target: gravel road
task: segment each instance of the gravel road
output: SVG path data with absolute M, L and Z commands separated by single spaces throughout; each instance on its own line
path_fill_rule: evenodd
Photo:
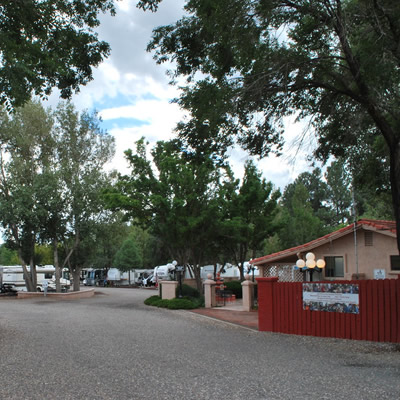
M 173 311 L 145 306 L 142 301 L 155 292 L 144 289 L 128 289 L 100 288 L 93 298 L 57 302 L 48 298 L 29 300 L 0 299 L 0 399 L 94 399 L 145 399 L 176 400 L 227 399 L 231 400 L 276 399 L 334 399 L 339 400 L 400 399 L 400 347 L 395 345 L 275 334 L 254 331 L 211 319 L 186 311 Z

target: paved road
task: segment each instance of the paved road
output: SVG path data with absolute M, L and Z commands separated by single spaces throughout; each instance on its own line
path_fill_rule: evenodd
M 23 300 L 0 300 L 0 399 L 117 399 L 182 399 L 244 399 L 248 400 L 259 399 L 347 399 L 400 399 L 400 348 L 392 345 L 330 339 L 323 339 L 258 332 L 206 318 L 187 311 L 173 311 L 144 306 L 142 301 L 154 292 L 143 289 L 115 289 L 107 288 L 98 290 L 98 294 L 90 299 L 56 302 L 49 299 Z

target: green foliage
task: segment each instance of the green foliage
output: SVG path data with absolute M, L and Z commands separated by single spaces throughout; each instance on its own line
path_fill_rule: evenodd
M 145 300 L 144 304 L 148 305 L 162 308 L 175 309 L 192 309 L 201 307 L 202 303 L 200 299 L 192 299 L 188 297 L 180 298 L 176 298 L 168 300 L 166 299 L 162 299 L 158 296 L 152 296 Z
M 248 161 L 245 165 L 245 170 L 243 180 L 241 186 L 235 191 L 229 190 L 224 209 L 225 214 L 221 221 L 221 225 L 225 239 L 226 246 L 229 252 L 235 256 L 236 265 L 240 265 L 241 277 L 243 278 L 243 266 L 245 261 L 251 258 L 258 256 L 258 252 L 262 251 L 264 242 L 273 234 L 276 229 L 276 217 L 278 210 L 278 200 L 280 196 L 279 190 L 275 190 L 272 183 L 261 177 L 261 173 L 252 161 Z
M 112 0 L 77 0 L 72 2 L 68 0 L 50 1 L 31 0 L 29 1 L 12 1 L 2 2 L 1 11 L 0 35 L 2 38 L 0 46 L 1 61 L 0 68 L 0 105 L 6 104 L 9 109 L 15 106 L 20 106 L 28 100 L 32 94 L 46 97 L 50 94 L 53 87 L 58 87 L 62 98 L 69 98 L 74 91 L 78 91 L 80 85 L 84 85 L 92 79 L 92 67 L 98 66 L 104 57 L 108 56 L 110 49 L 107 43 L 99 40 L 95 29 L 100 23 L 97 14 L 108 12 L 114 15 L 115 9 Z
M 0 245 L 0 265 L 6 266 L 9 265 L 17 265 L 20 263 L 17 252 L 8 248 L 7 248 L 5 244 Z
M 224 282 L 224 287 L 225 285 L 226 290 L 230 290 L 235 295 L 237 299 L 242 298 L 242 288 L 241 281 L 234 280 L 232 281 Z
M 142 259 L 139 253 L 136 243 L 131 239 L 126 239 L 122 244 L 121 248 L 117 252 L 115 256 L 113 265 L 117 268 L 122 271 L 128 271 L 133 269 L 142 268 Z
M 400 110 L 398 33 L 400 29 L 400 2 L 391 0 L 373 1 L 265 1 L 221 0 L 214 2 L 207 0 L 189 1 L 185 3 L 186 15 L 174 24 L 156 28 L 148 48 L 159 63 L 175 61 L 175 76 L 187 78 L 186 84 L 177 103 L 192 116 L 177 127 L 181 137 L 194 147 L 202 150 L 204 146 L 223 153 L 235 141 L 254 154 L 265 156 L 272 152 L 280 153 L 282 147 L 285 117 L 296 114 L 299 120 L 305 120 L 318 140 L 317 157 L 325 161 L 332 155 L 349 159 L 352 153 L 356 154 L 363 142 L 367 142 L 374 153 L 374 137 L 383 138 L 388 150 L 393 209 L 400 231 L 400 139 L 399 130 Z M 140 7 L 154 9 L 159 2 L 152 0 L 141 0 Z M 367 167 L 368 163 L 352 164 L 362 177 L 361 166 Z M 371 174 L 364 174 L 364 179 L 375 178 L 374 169 Z M 325 224 L 329 217 L 325 215 L 318 215 Z M 400 249 L 400 235 L 397 243 Z M 192 78 L 200 76 L 201 80 Z
M 283 208 L 280 216 L 281 228 L 279 232 L 279 239 L 284 249 L 300 245 L 324 235 L 326 231 L 321 220 L 315 215 L 309 198 L 309 193 L 306 187 L 301 183 L 297 183 L 292 187 L 293 191 L 290 200 L 286 197 L 285 202 L 285 207 Z
M 52 265 L 54 262 L 53 254 L 53 250 L 51 246 L 47 245 L 38 245 L 40 246 L 35 246 L 35 257 L 37 261 L 37 264 L 50 265 Z
M 195 276 L 200 284 L 200 266 L 210 257 L 214 247 L 213 243 L 218 239 L 219 230 L 220 210 L 219 194 L 221 178 L 225 169 L 225 165 L 210 154 L 196 154 L 182 148 L 181 143 L 176 140 L 165 142 L 158 142 L 151 152 L 153 162 L 157 170 L 157 174 L 153 172 L 151 161 L 147 159 L 146 146 L 143 138 L 136 143 L 136 153 L 130 150 L 125 152 L 132 169 L 131 176 L 121 176 L 115 189 L 109 190 L 105 194 L 109 207 L 114 210 L 123 210 L 132 222 L 149 228 L 149 232 L 155 237 L 167 251 L 165 257 L 178 260 L 179 265 L 191 264 L 194 268 Z
M 39 102 L 30 102 L 10 115 L 0 109 L 0 139 L 4 157 L 1 157 L 2 176 L 0 180 L 0 222 L 4 230 L 8 245 L 17 251 L 21 264 L 38 264 L 38 260 L 35 244 L 51 244 L 57 273 L 57 264 L 68 265 L 76 272 L 92 259 L 96 248 L 96 228 L 107 219 L 109 212 L 105 211 L 100 194 L 108 179 L 102 171 L 103 166 L 114 154 L 113 138 L 100 130 L 98 120 L 95 114 L 79 114 L 70 103 L 59 104 L 55 112 L 45 110 Z M 35 273 L 32 268 L 32 275 L 27 282 L 28 290 L 34 290 Z
M 191 287 L 191 286 L 186 284 L 182 284 L 182 296 L 185 297 L 196 298 L 200 298 L 200 292 L 195 288 Z M 176 296 L 178 296 L 179 291 L 179 287 L 177 287 L 176 292 Z
M 157 295 L 153 295 L 155 296 L 152 296 L 146 299 L 144 302 L 145 305 L 155 305 L 156 307 L 157 302 L 161 300 L 161 297 Z
M 193 302 L 191 299 L 187 298 L 176 298 L 169 300 L 167 307 L 169 309 L 191 309 L 198 308 L 198 304 L 197 302 Z

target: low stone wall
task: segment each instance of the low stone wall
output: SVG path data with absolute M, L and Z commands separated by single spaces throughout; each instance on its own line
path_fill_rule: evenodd
M 85 289 L 85 290 L 69 292 L 61 293 L 48 292 L 46 297 L 55 300 L 66 300 L 79 299 L 93 297 L 95 289 Z M 41 292 L 18 292 L 17 299 L 38 298 L 43 298 L 44 294 Z

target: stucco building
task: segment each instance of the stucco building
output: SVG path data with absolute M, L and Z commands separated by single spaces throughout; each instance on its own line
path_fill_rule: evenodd
M 311 275 L 313 281 L 322 280 L 337 280 L 397 278 L 400 273 L 400 259 L 396 237 L 396 225 L 394 221 L 386 221 L 364 219 L 305 244 L 251 260 L 250 263 L 258 267 L 260 277 L 278 276 L 280 281 L 295 281 L 310 280 L 310 273 L 295 267 L 296 261 L 300 258 L 305 259 L 305 255 L 309 252 L 315 253 L 315 259 L 323 259 L 326 264 L 322 270 L 314 269 Z

